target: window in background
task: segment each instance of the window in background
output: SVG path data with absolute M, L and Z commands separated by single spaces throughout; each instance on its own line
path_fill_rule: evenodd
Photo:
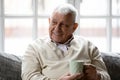
M 50 11 L 52 11 L 54 7 L 58 5 L 59 4 L 65 3 L 68 1 L 66 0 L 2 0 L 2 3 L 4 3 L 4 6 L 2 7 L 0 5 L 0 12 L 2 8 L 2 10 L 4 14 L 3 18 L 2 20 L 0 16 L 0 18 L 1 22 L 5 22 L 3 23 L 5 31 L 1 32 L 2 33 L 6 32 L 5 33 L 5 42 L 2 47 L 4 46 L 4 49 L 0 50 L 0 51 L 4 50 L 4 52 L 13 54 L 18 55 L 23 55 L 26 48 L 29 43 L 34 39 L 38 37 L 42 37 L 48 34 L 48 26 L 49 28 L 48 22 L 48 18 L 50 14 Z M 1 43 L 3 39 L 0 39 L 0 41 Z M 1 49 L 1 45 L 0 47 Z
M 113 19 L 112 22 L 112 51 L 115 52 L 120 52 L 120 19 Z
M 5 30 L 5 42 L 4 47 L 5 45 L 4 51 L 7 53 L 9 53 L 17 55 L 23 55 L 24 52 L 27 46 L 32 40 L 32 36 L 33 20 L 33 15 L 32 4 L 32 0 L 4 0 L 4 9 L 5 13 L 4 11 L 5 15 L 4 17 L 5 21 L 4 21 L 5 23 L 4 24 L 5 28 L 4 26 Z M 28 16 L 30 17 L 27 17 Z
M 48 35 L 49 30 L 48 32 L 49 24 L 48 18 L 44 19 L 38 19 L 38 37 L 43 37 L 47 35 Z
M 99 50 L 102 51 L 106 51 L 106 45 L 107 47 L 106 40 L 106 19 L 102 19 L 90 18 L 86 18 L 84 19 L 80 19 L 80 35 L 83 36 L 92 42 L 97 46 L 98 46 Z
M 60 4 L 66 3 L 68 1 L 66 0 L 38 0 L 38 14 L 41 15 L 50 15 L 50 14 L 53 10 L 54 8 Z
M 115 18 L 112 19 L 112 51 L 115 52 L 120 52 L 120 0 L 112 0 L 112 16 L 113 14 Z
M 80 4 L 80 19 L 81 17 L 80 22 L 80 35 L 84 35 L 86 37 L 90 40 L 97 45 L 100 50 L 101 51 L 105 51 L 120 52 L 120 47 L 119 49 L 120 45 L 120 0 L 82 0 Z M 112 21 L 112 25 L 111 23 Z
M 115 16 L 120 16 L 120 0 L 112 0 L 112 14 Z
M 27 46 L 32 40 L 32 27 L 33 21 L 32 19 L 28 19 L 24 18 L 20 19 L 16 18 L 18 19 L 14 18 L 16 19 L 11 18 L 13 19 L 5 19 L 5 52 L 7 53 L 11 53 L 17 55 L 23 55 L 24 52 Z
M 26 16 L 31 15 L 33 14 L 32 7 L 32 0 L 4 0 L 5 6 L 5 13 L 6 15 L 19 16 L 17 15 L 21 16 L 26 15 Z
M 107 0 L 81 0 L 80 7 L 80 15 L 83 16 L 100 16 L 108 14 L 107 13 Z
M 108 19 L 104 16 L 107 16 L 107 0 L 82 0 L 80 4 L 80 35 L 84 36 L 86 38 L 92 42 L 98 47 L 100 51 L 107 51 L 107 41 L 106 36 L 107 38 L 106 32 L 107 24 L 106 20 Z
M 4 50 L 4 25 L 3 27 L 4 23 L 3 17 L 4 15 L 3 16 L 4 12 L 2 8 L 3 8 L 3 4 L 1 3 L 4 1 L 0 0 L 0 52 L 3 52 Z

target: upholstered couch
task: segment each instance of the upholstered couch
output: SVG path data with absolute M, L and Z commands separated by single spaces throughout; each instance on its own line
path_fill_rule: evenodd
M 21 58 L 17 56 L 11 54 L 1 53 L 0 54 L 0 80 L 21 80 Z M 102 53 L 104 52 L 101 53 L 104 61 L 107 67 L 109 75 L 110 75 L 111 79 L 112 80 L 120 80 L 120 54 L 118 53 Z
M 20 74 L 21 76 L 21 58 L 20 58 L 17 56 L 11 54 L 1 53 L 0 54 L 0 80 L 22 80 Z

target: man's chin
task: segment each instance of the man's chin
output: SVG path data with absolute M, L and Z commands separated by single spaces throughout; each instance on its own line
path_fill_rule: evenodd
M 54 40 L 54 42 L 58 43 L 62 43 L 61 42 L 60 40 Z
M 59 39 L 53 39 L 51 40 L 57 43 L 64 43 Z

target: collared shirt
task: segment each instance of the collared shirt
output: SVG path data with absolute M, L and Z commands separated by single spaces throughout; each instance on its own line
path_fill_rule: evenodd
M 63 44 L 57 43 L 54 41 L 52 42 L 56 43 L 57 47 L 63 51 L 64 52 L 65 52 L 69 49 L 67 48 L 70 47 L 70 42 L 74 39 L 73 35 L 70 39 Z

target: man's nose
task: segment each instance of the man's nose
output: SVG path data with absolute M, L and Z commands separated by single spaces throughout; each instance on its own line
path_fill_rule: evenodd
M 57 24 L 55 28 L 57 30 L 61 30 L 61 24 Z

